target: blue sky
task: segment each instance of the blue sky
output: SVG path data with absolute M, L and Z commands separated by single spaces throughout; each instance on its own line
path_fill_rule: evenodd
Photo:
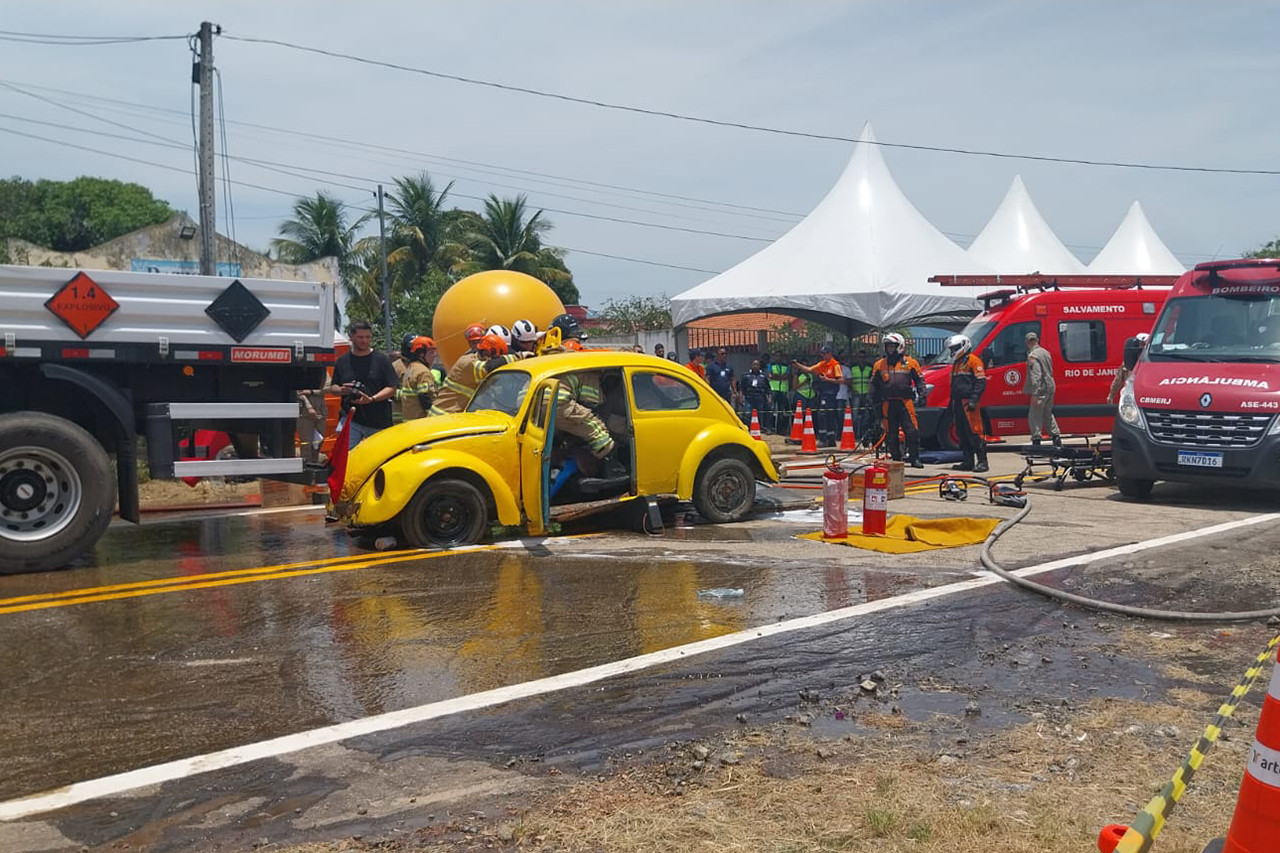
M 1244 169 L 1279 169 L 1274 81 L 1280 78 L 1280 56 L 1269 35 L 1277 3 L 938 3 L 734 2 L 315 3 L 171 2 L 8 4 L 4 30 L 101 35 L 162 35 L 193 32 L 203 18 L 221 24 L 229 34 L 274 38 L 465 76 L 643 107 L 825 134 L 852 136 L 869 120 L 881 141 L 1062 157 Z M 454 179 L 458 205 L 473 206 L 471 196 L 524 191 L 534 206 L 557 208 L 551 241 L 561 246 L 710 271 L 726 269 L 781 234 L 823 197 L 849 158 L 850 143 L 803 139 L 637 115 L 434 79 L 266 46 L 218 39 L 214 55 L 225 82 L 226 118 L 358 141 L 356 147 L 228 125 L 231 154 L 352 175 L 331 191 L 363 205 L 374 182 L 426 169 L 441 185 Z M 1186 264 L 1234 255 L 1280 235 L 1280 177 L 1091 167 L 892 149 L 884 154 L 903 191 L 936 226 L 964 245 L 981 229 L 1018 173 L 1050 226 L 1086 262 L 1104 244 L 1135 198 L 1170 249 Z M 184 41 L 73 48 L 0 42 L 0 80 L 72 91 L 29 90 L 153 135 L 189 142 L 189 56 Z M 196 211 L 194 179 L 186 174 L 0 133 L 0 172 L 34 178 L 94 174 L 144 183 L 176 207 Z M 190 152 L 102 136 L 133 133 L 0 87 L 0 126 L 190 170 Z M 636 294 L 676 294 L 708 278 L 708 274 L 570 253 L 569 260 L 588 305 Z M 234 188 L 237 236 L 264 249 L 295 195 L 313 192 L 325 179 L 287 176 L 232 162 L 232 177 L 285 192 Z M 775 211 L 763 212 L 669 199 L 580 182 L 621 186 Z M 623 218 L 736 236 L 711 236 L 610 222 L 574 214 Z M 163 108 L 163 112 L 107 103 L 103 97 Z M 21 118 L 72 125 L 77 132 L 32 124 Z M 368 148 L 368 144 L 404 149 L 413 156 Z

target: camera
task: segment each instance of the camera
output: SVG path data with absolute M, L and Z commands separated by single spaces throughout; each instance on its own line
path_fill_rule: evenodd
M 366 394 L 367 390 L 363 382 L 357 380 L 350 383 L 349 389 L 349 393 L 353 395 Z

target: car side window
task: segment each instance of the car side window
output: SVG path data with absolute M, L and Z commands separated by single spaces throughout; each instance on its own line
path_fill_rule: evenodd
M 1064 361 L 1075 363 L 1083 362 L 1092 363 L 1102 363 L 1106 361 L 1107 350 L 1106 343 L 1105 325 L 1103 321 L 1066 321 L 1058 323 L 1058 329 L 1060 348 Z
M 643 411 L 682 410 L 694 410 L 700 407 L 700 396 L 693 386 L 683 380 L 670 375 L 650 372 L 637 372 L 632 375 L 632 388 L 636 409 Z
M 985 347 L 983 358 L 987 367 L 997 367 L 1023 363 L 1027 360 L 1027 351 L 1025 336 L 1029 331 L 1040 335 L 1040 321 L 1027 321 L 1009 325 L 999 332 L 993 340 Z

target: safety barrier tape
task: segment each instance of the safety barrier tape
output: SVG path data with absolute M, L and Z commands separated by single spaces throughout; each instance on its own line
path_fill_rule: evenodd
M 1221 705 L 1215 718 L 1207 727 L 1173 777 L 1136 817 L 1117 844 L 1115 853 L 1147 853 L 1180 799 L 1186 792 L 1196 772 L 1219 737 L 1223 726 L 1231 717 L 1239 703 L 1249 691 L 1268 662 L 1280 641 L 1279 633 L 1257 657 L 1240 682 L 1232 691 L 1230 697 Z

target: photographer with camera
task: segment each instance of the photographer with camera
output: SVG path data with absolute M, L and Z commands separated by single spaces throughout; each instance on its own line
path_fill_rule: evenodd
M 398 383 L 394 369 L 387 355 L 373 350 L 373 333 L 371 325 L 366 322 L 355 322 L 350 330 L 351 350 L 339 358 L 334 367 L 332 383 L 326 390 L 328 394 L 342 395 L 342 411 L 353 408 L 349 430 L 349 449 L 354 449 L 364 438 L 392 425 L 392 399 L 395 395 Z

